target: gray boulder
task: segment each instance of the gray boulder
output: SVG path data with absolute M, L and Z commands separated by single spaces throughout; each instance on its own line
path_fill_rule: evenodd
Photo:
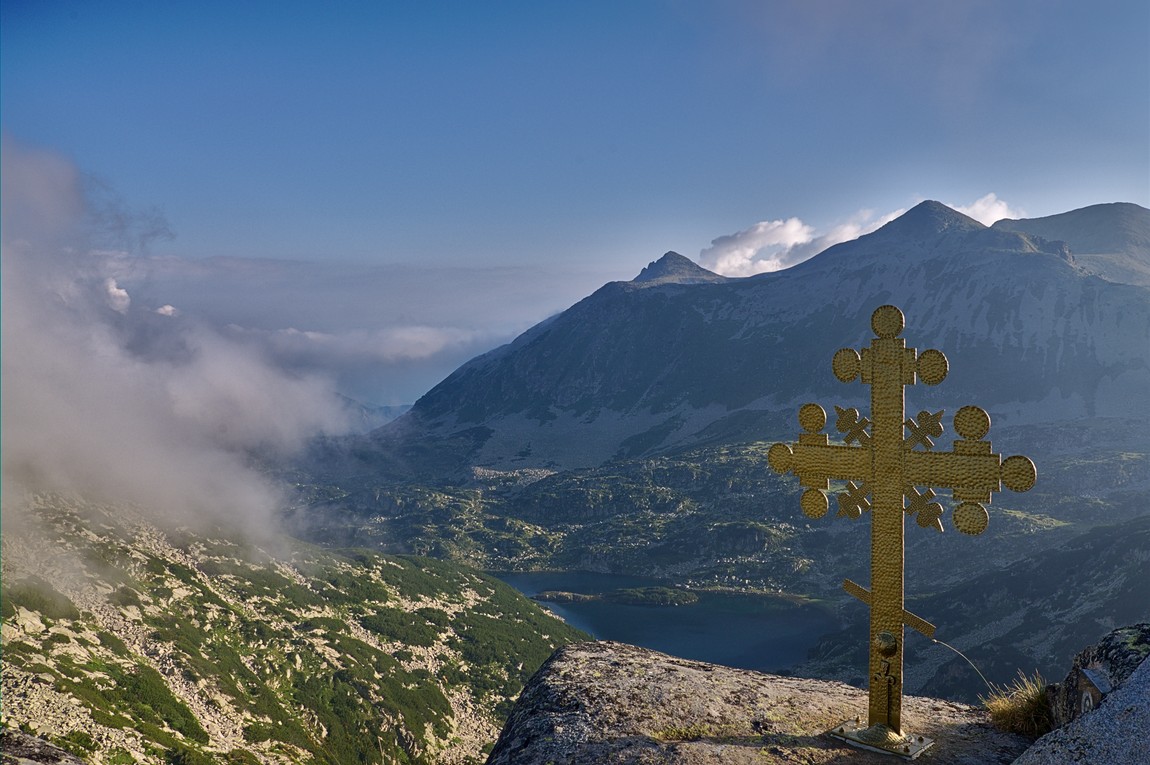
M 1050 685 L 1047 690 L 1054 728 L 1059 728 L 1098 706 L 1107 695 L 1120 688 L 1150 654 L 1150 623 L 1140 623 L 1112 631 L 1096 644 L 1079 653 L 1074 659 L 1071 670 L 1063 682 Z
M 0 762 L 4 765 L 85 765 L 84 761 L 38 737 L 12 729 L 3 729 L 0 733 Z
M 1015 761 L 1014 765 L 1144 765 L 1148 760 L 1148 748 L 1150 740 L 1150 663 L 1144 660 L 1120 687 L 1104 697 L 1098 706 L 1041 738 Z

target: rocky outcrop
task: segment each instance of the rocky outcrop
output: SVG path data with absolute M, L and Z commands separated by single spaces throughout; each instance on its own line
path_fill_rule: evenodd
M 1143 765 L 1147 760 L 1147 742 L 1150 738 L 1150 663 L 1144 660 L 1120 687 L 1104 697 L 1096 708 L 1078 717 L 1065 726 L 1043 736 L 1016 761 L 1015 765 Z
M 1150 654 L 1150 623 L 1140 623 L 1112 631 L 1096 644 L 1075 656 L 1071 670 L 1063 682 L 1050 685 L 1047 689 L 1052 715 L 1053 728 L 1061 727 L 1097 707 L 1106 696 L 1120 688 Z
M 4 765 L 86 765 L 82 760 L 40 738 L 15 730 L 5 729 L 0 732 L 0 761 Z
M 649 263 L 631 283 L 647 286 L 658 284 L 696 284 L 722 282 L 727 281 L 725 277 L 701 267 L 689 259 L 673 251 L 669 251 L 656 261 Z
M 867 692 L 841 683 L 770 675 L 680 659 L 640 648 L 610 641 L 572 644 L 558 650 L 527 684 L 488 760 L 488 765 L 566 764 L 659 763 L 671 765 L 805 763 L 809 765 L 835 762 L 891 764 L 890 756 L 853 749 L 822 734 L 842 721 L 866 712 Z M 983 709 L 930 698 L 906 697 L 903 708 L 904 731 L 937 741 L 917 761 L 965 765 L 1009 763 L 1025 750 L 1030 740 L 993 729 Z

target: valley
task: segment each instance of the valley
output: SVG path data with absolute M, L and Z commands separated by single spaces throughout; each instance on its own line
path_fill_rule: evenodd
M 254 539 L 231 528 L 154 524 L 144 508 L 104 504 L 63 493 L 40 494 L 3 536 L 4 725 L 43 735 L 97 765 L 132 763 L 482 762 L 525 682 L 556 647 L 594 634 L 706 661 L 863 685 L 865 608 L 842 591 L 843 578 L 869 582 L 870 518 L 804 517 L 799 482 L 768 468 L 771 443 L 796 439 L 798 407 L 807 402 L 866 409 L 865 391 L 836 382 L 829 362 L 836 349 L 862 343 L 873 306 L 890 301 L 906 310 L 908 345 L 945 351 L 951 374 L 937 389 L 908 388 L 907 413 L 944 411 L 940 448 L 950 447 L 953 412 L 972 402 L 988 408 L 995 452 L 1028 455 L 1038 467 L 1038 484 L 1026 494 L 995 494 L 987 532 L 973 538 L 955 530 L 951 496 L 941 493 L 943 531 L 906 524 L 906 607 L 940 627 L 936 637 L 973 658 L 992 684 L 1036 668 L 1052 679 L 1074 653 L 1112 628 L 1150 617 L 1150 600 L 1141 584 L 1150 549 L 1144 498 L 1150 490 L 1150 423 L 1142 400 L 1150 384 L 1150 291 L 1139 280 L 1150 268 L 1150 210 L 1103 204 L 1064 218 L 985 226 L 936 202 L 925 202 L 882 228 L 782 272 L 739 279 L 721 278 L 670 252 L 630 282 L 613 282 L 514 340 L 466 363 L 398 417 L 367 433 L 315 438 L 301 455 L 246 454 L 263 478 L 284 491 L 277 532 Z M 974 701 L 987 687 L 951 649 L 907 633 L 907 692 Z M 1092 231 L 1082 241 L 1043 238 Z
M 430 555 L 495 572 L 589 572 L 636 577 L 697 593 L 724 591 L 818 602 L 846 626 L 840 641 L 855 643 L 867 612 L 841 590 L 842 580 L 869 581 L 869 525 L 832 516 L 811 522 L 799 510 L 800 487 L 766 467 L 766 442 L 700 449 L 561 473 L 480 471 L 464 485 L 356 484 L 305 486 L 301 496 L 339 496 L 340 513 L 320 512 L 325 525 L 300 532 L 331 545 L 358 538 L 388 551 Z M 1066 559 L 1065 547 L 1088 542 L 1077 558 L 1099 551 L 1095 565 L 1059 569 L 1068 598 L 1095 614 L 1126 613 L 1135 620 L 1150 607 L 1136 592 L 1121 594 L 1086 586 L 1080 577 L 1133 581 L 1138 559 L 1099 554 L 1109 538 L 1140 544 L 1121 529 L 1146 517 L 1141 498 L 1150 488 L 1150 439 L 1138 422 L 1097 420 L 1062 426 L 1019 426 L 1001 429 L 997 442 L 1004 451 L 1027 444 L 1043 478 L 1032 492 L 995 497 L 988 531 L 973 539 L 948 526 L 942 534 L 907 524 L 906 589 L 917 613 L 932 621 L 952 612 L 982 587 L 1004 586 L 1003 580 L 1049 583 L 1051 574 L 1036 563 Z M 1020 665 L 1055 673 L 1066 645 L 1087 644 L 1109 628 L 1107 621 L 1043 619 L 1043 639 L 1009 661 L 988 661 L 996 652 L 987 643 L 980 666 L 992 682 L 1008 682 Z M 916 692 L 972 700 L 985 690 L 981 680 L 952 653 L 928 644 L 934 665 L 946 664 L 954 679 L 910 675 Z M 857 645 L 851 652 L 840 642 L 833 651 L 836 661 L 800 661 L 799 674 L 858 681 Z M 940 620 L 940 639 L 972 646 L 958 637 L 982 622 L 983 611 L 970 607 L 962 617 Z M 645 618 L 670 628 L 680 617 L 670 608 L 649 610 Z M 808 634 L 812 654 L 826 655 L 830 650 Z M 713 660 L 729 655 L 718 645 L 710 655 L 692 657 Z M 1002 607 L 1013 610 L 1019 602 L 1004 598 Z M 575 593 L 599 592 L 603 588 L 583 587 Z M 309 510 L 296 508 L 295 517 L 307 517 Z M 943 496 L 947 517 L 954 506 Z

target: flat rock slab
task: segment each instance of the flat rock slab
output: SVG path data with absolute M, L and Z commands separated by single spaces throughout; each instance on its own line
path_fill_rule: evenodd
M 826 735 L 825 731 L 858 714 L 867 715 L 867 692 L 838 682 L 778 676 L 686 660 L 625 644 L 603 641 L 573 644 L 558 650 L 527 684 L 489 758 L 488 765 L 562 765 L 757 763 L 836 763 L 893 765 L 900 758 L 856 749 Z M 903 698 L 903 732 L 934 738 L 936 743 L 914 762 L 956 765 L 1006 765 L 1022 754 L 1032 740 L 993 729 L 985 711 L 968 705 L 921 697 Z

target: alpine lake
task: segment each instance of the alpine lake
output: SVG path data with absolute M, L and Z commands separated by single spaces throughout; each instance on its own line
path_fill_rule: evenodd
M 819 638 L 841 626 L 828 607 L 781 596 L 728 590 L 682 590 L 669 588 L 662 581 L 630 576 L 585 572 L 494 573 L 493 574 L 525 595 L 534 598 L 567 623 L 599 639 L 624 642 L 684 658 L 750 670 L 783 673 L 804 660 Z M 679 602 L 667 605 L 668 598 Z

